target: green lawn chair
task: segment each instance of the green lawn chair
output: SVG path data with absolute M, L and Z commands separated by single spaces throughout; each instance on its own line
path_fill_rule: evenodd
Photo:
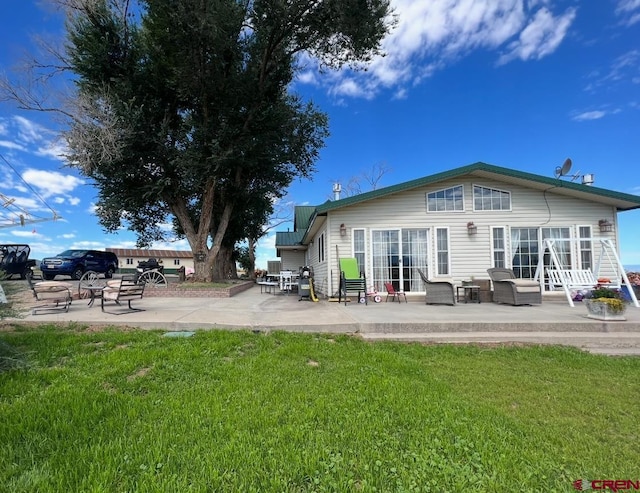
M 341 275 L 340 279 L 339 302 L 341 302 L 343 296 L 345 301 L 345 307 L 347 302 L 347 294 L 349 291 L 354 292 L 358 291 L 358 301 L 364 299 L 365 304 L 367 304 L 366 287 L 366 277 L 364 273 L 359 270 L 357 260 L 356 258 L 342 258 L 339 259 Z

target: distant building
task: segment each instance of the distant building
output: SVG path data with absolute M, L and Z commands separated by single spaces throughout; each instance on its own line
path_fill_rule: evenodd
M 136 269 L 138 262 L 146 260 L 150 258 L 155 258 L 163 264 L 164 272 L 168 274 L 175 274 L 180 267 L 184 267 L 188 270 L 194 270 L 194 260 L 192 251 L 168 250 L 138 249 L 105 248 L 106 252 L 112 252 L 117 255 L 119 262 L 119 271 L 122 273 L 132 272 Z

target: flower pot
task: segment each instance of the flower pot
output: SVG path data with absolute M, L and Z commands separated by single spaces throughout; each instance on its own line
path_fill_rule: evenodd
M 609 303 L 595 299 L 585 299 L 585 303 L 589 312 L 588 317 L 593 319 L 609 321 L 623 321 L 627 319 L 624 315 L 626 309 L 626 304 L 622 304 L 622 308 L 615 308 Z

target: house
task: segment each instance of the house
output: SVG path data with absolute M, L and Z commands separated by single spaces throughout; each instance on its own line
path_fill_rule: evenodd
M 105 251 L 116 253 L 119 263 L 119 271 L 122 273 L 130 273 L 135 272 L 138 262 L 147 260 L 150 258 L 155 258 L 163 264 L 165 274 L 175 274 L 180 267 L 185 267 L 185 269 L 194 269 L 194 263 L 193 253 L 190 251 L 138 249 L 106 248 Z
M 617 212 L 640 208 L 640 196 L 621 193 L 559 178 L 547 177 L 479 162 L 392 186 L 314 206 L 296 207 L 293 232 L 276 233 L 276 249 L 284 268 L 296 270 L 304 264 L 313 267 L 316 291 L 325 295 L 336 294 L 339 284 L 338 258 L 355 257 L 367 278 L 367 284 L 383 291 L 385 281 L 409 293 L 424 293 L 424 285 L 416 269 L 426 271 L 430 279 L 447 278 L 459 284 L 463 280 L 488 278 L 487 269 L 491 267 L 511 267 L 518 278 L 537 279 L 548 289 L 544 271 L 552 262 L 547 240 L 555 240 L 552 248 L 562 268 L 594 270 L 600 264 L 599 276 L 620 276 L 618 264 L 599 261 L 606 252 L 602 240 L 608 240 L 619 259 Z

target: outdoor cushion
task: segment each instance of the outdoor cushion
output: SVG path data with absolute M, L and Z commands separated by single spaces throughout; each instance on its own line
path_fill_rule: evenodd
M 497 282 L 507 282 L 513 285 L 518 293 L 535 293 L 540 290 L 540 286 L 538 282 L 533 280 L 527 279 L 521 279 L 507 279 Z
M 67 291 L 73 288 L 71 284 L 65 282 L 53 281 L 43 281 L 35 284 L 34 288 L 38 293 L 53 292 Z

